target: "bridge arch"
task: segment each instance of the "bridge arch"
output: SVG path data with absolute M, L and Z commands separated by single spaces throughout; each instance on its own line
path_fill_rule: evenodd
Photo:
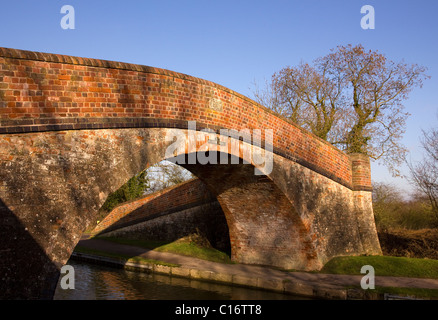
M 177 131 L 188 138 L 190 121 L 196 121 L 198 130 L 209 129 L 219 135 L 221 129 L 248 130 L 252 138 L 260 128 L 260 146 L 255 146 L 244 139 L 227 138 L 263 155 L 271 155 L 272 166 L 249 159 L 248 163 L 234 164 L 210 164 L 188 163 L 182 164 L 201 178 L 216 195 L 224 210 L 233 233 L 233 255 L 236 261 L 307 270 L 319 269 L 330 257 L 345 254 L 379 254 L 380 250 L 372 214 L 369 160 L 361 155 L 346 155 L 337 149 L 247 98 L 214 83 L 169 71 L 139 65 L 0 48 L 0 202 L 2 243 L 0 249 L 5 262 L 0 262 L 0 272 L 5 275 L 3 297 L 51 298 L 61 266 L 67 261 L 82 232 L 90 222 L 110 192 L 114 191 L 131 177 L 148 166 L 170 157 L 166 152 L 175 141 L 165 138 Z M 190 140 L 186 140 L 174 156 L 190 154 Z M 195 151 L 202 151 L 206 144 L 212 147 L 209 151 L 214 152 L 213 143 L 196 139 Z M 231 156 L 246 159 L 238 148 L 238 155 L 229 150 Z M 273 130 L 272 145 L 266 134 L 267 130 Z

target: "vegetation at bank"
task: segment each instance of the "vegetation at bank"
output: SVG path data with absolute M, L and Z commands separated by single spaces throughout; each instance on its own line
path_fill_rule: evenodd
M 435 211 L 428 198 L 422 193 L 417 192 L 408 196 L 406 195 L 394 185 L 386 183 L 373 183 L 373 208 L 377 230 L 383 254 L 387 256 L 418 258 L 425 258 L 438 260 L 438 220 Z
M 417 192 L 407 195 L 396 186 L 389 183 L 373 182 L 373 209 L 375 217 L 376 225 L 379 231 L 392 230 L 408 230 L 433 229 L 438 227 L 438 218 L 427 196 L 422 193 Z

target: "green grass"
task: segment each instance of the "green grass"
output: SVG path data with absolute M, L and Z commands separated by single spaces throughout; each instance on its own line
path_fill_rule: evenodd
M 376 276 L 385 276 L 427 278 L 438 279 L 438 260 L 400 257 L 384 256 L 347 256 L 343 257 L 335 257 L 325 264 L 320 273 L 343 274 L 361 275 L 360 271 L 362 266 L 366 265 L 370 265 L 374 268 Z
M 386 256 L 345 256 L 331 259 L 320 271 L 320 273 L 341 274 L 364 275 L 360 273 L 362 266 L 367 265 L 373 266 L 376 276 L 385 276 L 425 278 L 438 279 L 438 260 L 400 257 Z M 438 299 L 438 289 L 411 288 L 389 287 L 384 287 L 376 286 L 373 292 L 382 294 L 387 293 L 398 296 L 408 296 L 423 299 Z
M 180 265 L 152 259 L 148 259 L 138 256 L 131 256 L 120 254 L 110 253 L 94 249 L 87 248 L 79 245 L 75 247 L 75 252 L 89 254 L 93 255 L 106 257 L 113 258 L 127 262 L 133 262 L 143 264 L 153 264 L 166 266 L 171 267 L 180 267 Z
M 99 239 L 127 245 L 136 246 L 160 252 L 165 252 L 174 253 L 197 258 L 214 262 L 226 263 L 230 264 L 233 263 L 230 258 L 227 254 L 216 249 L 210 248 L 201 247 L 192 242 L 186 242 L 178 241 L 170 242 L 154 241 L 150 241 L 131 239 L 125 239 L 109 237 L 98 237 Z
M 223 252 L 217 250 L 212 248 L 204 248 L 200 247 L 193 243 L 180 242 L 174 242 L 155 248 L 154 250 L 162 252 L 167 252 L 176 253 L 201 259 L 215 262 L 226 263 L 233 263 L 228 255 Z

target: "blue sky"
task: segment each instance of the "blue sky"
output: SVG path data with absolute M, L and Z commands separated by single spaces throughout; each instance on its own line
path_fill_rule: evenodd
M 431 79 L 425 82 L 423 88 L 416 88 L 405 103 L 406 110 L 411 113 L 403 142 L 411 152 L 410 156 L 413 161 L 420 159 L 422 153 L 419 142 L 421 130 L 438 125 L 438 32 L 438 1 L 352 0 L 264 1 L 188 1 L 140 1 L 30 0 L 2 2 L 0 14 L 0 46 L 5 47 L 128 62 L 164 68 L 213 81 L 250 97 L 253 81 L 261 83 L 282 67 L 295 65 L 302 61 L 311 61 L 339 45 L 362 44 L 365 48 L 379 51 L 394 61 L 402 60 L 426 66 Z M 384 167 L 373 163 L 373 180 L 391 182 L 405 189 L 410 189 L 403 179 L 393 179 Z M 360 26 L 361 15 L 360 10 L 363 5 L 372 5 L 375 10 L 375 30 L 363 30 Z M 72 5 L 75 10 L 75 30 L 63 30 L 59 22 L 63 16 L 60 12 L 62 5 Z

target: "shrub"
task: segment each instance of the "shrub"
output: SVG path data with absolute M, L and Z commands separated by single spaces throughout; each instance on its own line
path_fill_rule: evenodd
M 410 195 L 410 198 L 404 197 L 399 189 L 391 184 L 383 183 L 373 183 L 373 207 L 376 225 L 379 230 L 398 229 L 405 229 L 416 230 L 426 228 L 433 228 L 437 227 L 437 220 L 427 199 L 417 194 Z

